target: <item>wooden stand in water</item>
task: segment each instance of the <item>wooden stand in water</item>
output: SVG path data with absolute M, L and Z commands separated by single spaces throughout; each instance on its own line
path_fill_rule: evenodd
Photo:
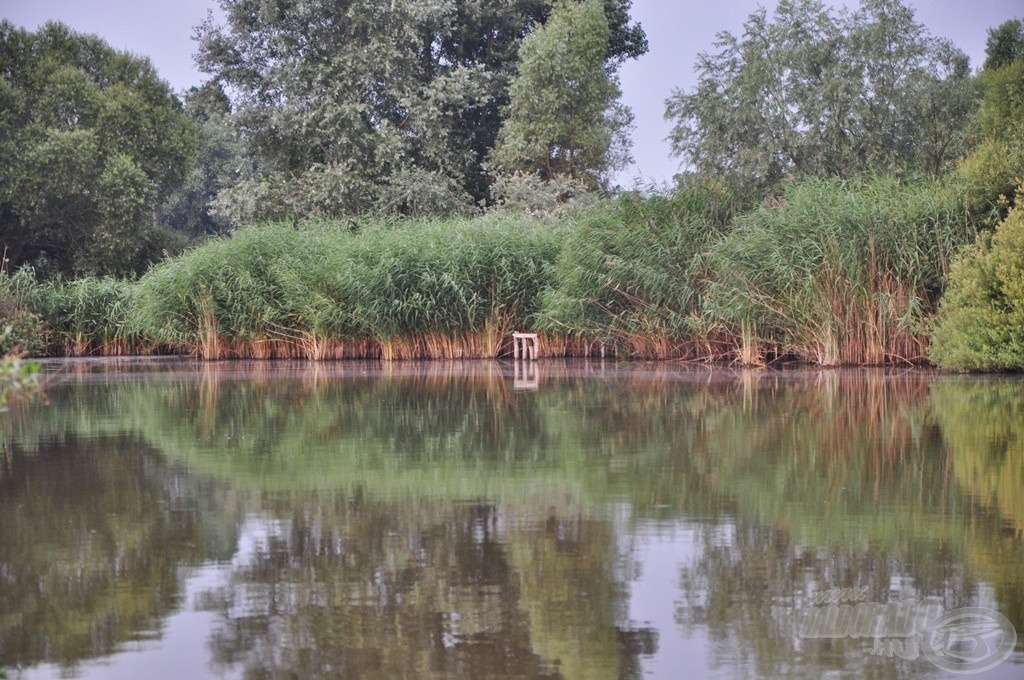
M 519 358 L 537 360 L 539 345 L 537 334 L 513 332 L 513 352 L 515 360 Z

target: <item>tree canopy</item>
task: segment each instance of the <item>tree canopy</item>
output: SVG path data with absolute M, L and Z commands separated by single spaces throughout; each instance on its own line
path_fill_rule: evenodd
M 977 105 L 967 56 L 947 41 L 931 37 L 915 19 L 913 9 L 897 0 L 864 0 L 857 12 L 831 10 L 817 0 L 781 0 L 771 20 L 763 8 L 750 16 L 740 37 L 725 32 L 718 35 L 715 53 L 701 53 L 697 63 L 699 83 L 693 92 L 676 91 L 667 103 L 666 117 L 675 124 L 670 136 L 673 151 L 697 171 L 731 176 L 743 184 L 769 188 L 787 175 L 847 176 L 866 171 L 939 173 L 962 152 L 961 141 Z
M 610 37 L 608 21 L 599 0 L 558 4 L 547 23 L 539 27 L 524 40 L 520 53 L 518 72 L 511 84 L 509 114 L 500 131 L 490 160 L 499 171 L 533 173 L 546 180 L 562 174 L 593 188 L 602 186 L 609 171 L 620 168 L 628 159 L 628 128 L 632 121 L 632 113 L 618 101 L 621 95 L 616 78 L 605 70 L 605 63 Z
M 222 195 L 220 209 L 237 219 L 382 211 L 407 213 L 458 212 L 486 198 L 491 180 L 483 165 L 505 117 L 510 79 L 516 71 L 520 43 L 533 27 L 545 22 L 552 8 L 543 0 L 307 0 L 221 0 L 226 20 L 222 27 L 209 20 L 198 29 L 198 64 L 232 96 L 238 121 L 260 172 Z M 609 33 L 602 62 L 611 73 L 624 60 L 647 50 L 643 30 L 628 21 L 630 0 L 605 0 L 603 6 Z
M 986 42 L 986 59 L 984 63 L 984 70 L 997 70 L 1018 61 L 1024 61 L 1024 20 L 1014 19 L 1005 22 L 997 27 L 990 29 Z
M 0 238 L 11 266 L 27 263 L 59 271 L 126 273 L 139 270 L 161 253 L 164 235 L 152 224 L 155 208 L 180 184 L 193 160 L 196 133 L 166 81 L 160 80 L 149 61 L 114 49 L 97 37 L 78 34 L 59 23 L 49 23 L 33 34 L 4 21 L 0 23 Z

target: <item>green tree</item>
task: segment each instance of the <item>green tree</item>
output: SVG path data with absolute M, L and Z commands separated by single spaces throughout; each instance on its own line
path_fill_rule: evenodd
M 547 181 L 560 175 L 582 180 L 593 189 L 606 183 L 609 172 L 623 166 L 628 160 L 628 131 L 632 121 L 632 113 L 618 101 L 621 95 L 616 78 L 604 68 L 611 35 L 607 19 L 599 0 L 580 2 L 564 1 L 557 5 L 548 21 L 524 40 L 521 50 L 518 73 L 511 84 L 509 114 L 501 129 L 490 160 L 496 171 L 507 173 L 533 173 Z
M 990 31 L 987 45 L 985 66 L 978 79 L 982 89 L 981 111 L 978 116 L 979 142 L 959 167 L 959 175 L 966 180 L 971 190 L 969 198 L 971 208 L 978 213 L 990 215 L 989 221 L 993 226 L 1006 216 L 1006 208 L 1013 204 L 1016 186 L 1024 176 L 1024 22 L 1018 21 L 1007 22 Z
M 1007 21 L 995 28 L 989 30 L 986 46 L 986 58 L 983 68 L 988 71 L 996 70 L 1009 65 L 1016 61 L 1024 60 L 1024 21 L 1017 19 Z
M 193 240 L 209 235 L 224 235 L 232 226 L 228 219 L 215 215 L 213 207 L 218 193 L 253 175 L 252 164 L 247 159 L 243 142 L 232 118 L 231 103 L 220 84 L 211 82 L 199 87 L 192 88 L 184 94 L 184 109 L 198 128 L 198 148 L 196 161 L 179 190 L 173 194 L 161 209 L 161 223 L 183 233 Z
M 235 220 L 275 217 L 350 214 L 377 210 L 402 213 L 449 212 L 469 208 L 488 197 L 491 180 L 483 163 L 494 144 L 508 104 L 508 89 L 523 37 L 547 19 L 551 7 L 543 0 L 438 0 L 426 3 L 412 0 L 221 0 L 226 22 L 220 27 L 210 19 L 198 28 L 198 64 L 232 95 L 236 119 L 258 171 L 257 175 L 222 193 L 217 203 L 221 214 Z M 611 33 L 602 62 L 610 70 L 647 49 L 642 29 L 629 23 L 629 0 L 604 1 Z
M 673 150 L 698 172 L 731 176 L 741 184 L 763 189 L 774 186 L 787 175 L 847 176 L 865 171 L 926 172 L 936 175 L 962 152 L 963 133 L 976 107 L 968 59 L 947 41 L 933 38 L 915 21 L 912 9 L 897 0 L 865 0 L 857 13 L 835 12 L 816 0 L 781 0 L 771 21 L 763 8 L 750 16 L 740 37 L 723 31 L 715 43 L 718 52 L 700 54 L 696 65 L 700 80 L 694 92 L 676 91 L 667 102 L 666 117 L 675 123 L 670 137 Z
M 149 61 L 115 50 L 97 37 L 78 34 L 58 23 L 49 23 L 33 34 L 4 21 L 0 23 L 0 238 L 13 266 L 32 261 L 42 270 L 117 273 L 136 272 L 158 256 L 168 235 L 155 227 L 152 216 L 157 206 L 180 184 L 194 156 L 195 132 L 166 82 L 159 79 Z

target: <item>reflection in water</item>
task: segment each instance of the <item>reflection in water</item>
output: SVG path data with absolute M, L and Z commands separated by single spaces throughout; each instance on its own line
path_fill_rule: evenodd
M 1020 381 L 947 378 L 916 372 L 736 372 L 552 362 L 522 368 L 509 364 L 196 364 L 178 361 L 117 365 L 78 363 L 50 393 L 50 405 L 11 412 L 0 423 L 0 665 L 31 677 L 60 671 L 90 677 L 136 677 L 140 662 L 149 677 L 410 677 L 465 678 L 818 677 L 832 670 L 896 678 L 940 674 L 930 663 L 872 656 L 864 640 L 803 640 L 796 631 L 814 590 L 864 585 L 873 602 L 938 595 L 948 609 L 969 605 L 996 608 L 1024 633 L 1024 495 L 1024 390 Z M 1020 644 L 1004 671 L 1019 671 L 1024 655 Z

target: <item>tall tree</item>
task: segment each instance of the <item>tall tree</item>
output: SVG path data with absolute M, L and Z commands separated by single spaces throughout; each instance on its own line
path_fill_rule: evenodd
M 848 175 L 869 170 L 940 173 L 963 150 L 959 138 L 977 107 L 967 57 L 948 42 L 930 37 L 909 8 L 898 0 L 864 0 L 859 12 L 834 12 L 817 0 L 781 0 L 771 21 L 763 8 L 749 17 L 741 38 L 726 32 L 717 37 L 718 52 L 698 56 L 699 83 L 692 93 L 676 91 L 667 103 L 666 117 L 675 123 L 671 134 L 672 150 L 699 172 L 731 175 L 744 184 L 769 188 L 787 174 Z
M 490 180 L 482 164 L 495 142 L 508 101 L 508 86 L 516 66 L 520 42 L 533 27 L 547 19 L 551 7 L 541 0 L 220 0 L 227 21 L 220 27 L 209 18 L 198 30 L 198 64 L 232 95 L 238 122 L 259 167 L 259 176 L 222 195 L 221 208 L 235 219 L 302 214 L 333 214 L 380 210 L 407 212 L 442 212 L 472 205 L 487 197 Z M 645 52 L 646 42 L 641 27 L 629 23 L 630 0 L 604 0 L 612 34 L 603 61 L 612 71 L 622 60 Z
M 632 113 L 618 101 L 621 95 L 616 78 L 605 69 L 605 62 L 611 34 L 605 12 L 599 0 L 562 1 L 554 10 L 547 23 L 539 27 L 523 41 L 518 72 L 511 85 L 509 114 L 501 130 L 490 161 L 498 172 L 535 174 L 546 180 L 562 175 L 574 178 L 593 188 L 603 185 L 611 171 L 628 161 L 628 129 L 632 122 Z
M 160 218 L 162 223 L 194 240 L 210 235 L 225 234 L 231 225 L 224 219 L 218 219 L 213 210 L 214 202 L 221 191 L 252 175 L 252 164 L 248 162 L 240 135 L 231 118 L 231 103 L 223 89 L 214 81 L 200 87 L 193 87 L 184 94 L 185 111 L 198 128 L 198 147 L 196 160 L 180 189 L 172 195 L 161 209 Z
M 986 42 L 986 59 L 982 68 L 990 71 L 999 69 L 1009 65 L 1016 61 L 1024 61 L 1024 20 L 1014 19 L 1005 22 L 997 27 L 989 30 Z
M 1018 190 L 1024 168 L 1024 22 L 1017 20 L 1004 23 L 989 32 L 985 65 L 979 78 L 983 94 L 979 121 L 980 141 L 960 166 L 960 173 L 972 188 L 972 207 L 977 211 L 989 211 L 989 223 L 993 226 L 1006 216 L 1006 208 L 1020 198 Z
M 50 23 L 33 34 L 4 21 L 0 23 L 0 240 L 13 267 L 28 261 L 54 270 L 122 273 L 139 270 L 160 254 L 164 235 L 152 225 L 155 208 L 180 184 L 193 158 L 196 132 L 167 83 L 159 79 L 149 61 L 115 50 L 97 37 L 77 34 L 60 24 Z

